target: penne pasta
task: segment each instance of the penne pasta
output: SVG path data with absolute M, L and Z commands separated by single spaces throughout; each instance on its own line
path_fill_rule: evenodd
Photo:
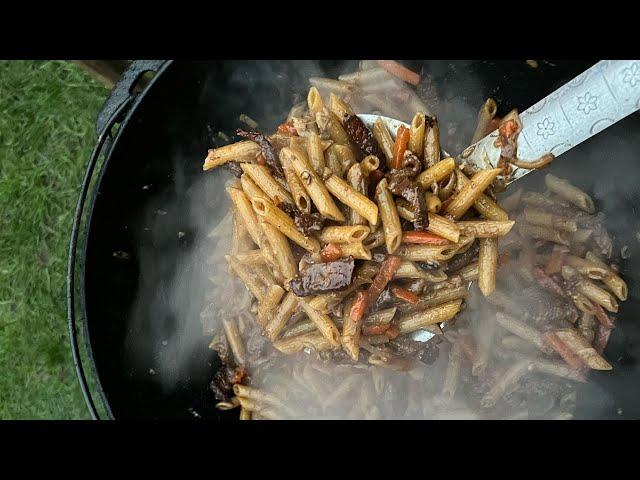
M 294 203 L 291 196 L 271 175 L 268 168 L 265 166 L 256 164 L 242 163 L 241 166 L 243 170 L 264 193 L 273 201 L 277 203 L 284 202 Z
M 592 252 L 586 252 L 586 260 L 590 262 L 603 270 L 604 276 L 601 280 L 609 290 L 615 294 L 618 299 L 625 301 L 628 297 L 628 288 L 626 282 L 616 273 L 612 270 Z
M 484 191 L 503 170 L 497 167 L 496 169 L 482 170 L 475 174 L 467 184 L 463 185 L 457 193 L 453 196 L 451 201 L 443 211 L 455 219 L 460 218 L 476 201 Z
M 242 190 L 247 196 L 249 198 L 261 197 L 270 200 L 269 196 L 259 187 L 255 183 L 247 173 L 243 173 L 240 179 L 241 181 L 241 186 Z
M 325 108 L 321 111 L 316 113 L 316 122 L 321 132 L 329 136 L 336 144 L 349 145 L 349 137 L 337 117 L 330 111 Z
M 458 246 L 455 244 L 441 246 L 425 244 L 407 244 L 399 246 L 395 252 L 396 255 L 403 257 L 403 260 L 427 262 L 439 262 L 451 259 L 457 252 Z
M 360 164 L 354 164 L 348 169 L 346 178 L 351 187 L 360 193 L 366 196 L 367 192 L 367 178 L 368 174 L 364 174 Z M 352 225 L 367 225 L 367 220 L 362 215 L 353 209 L 349 209 L 349 215 L 348 222 Z
M 518 228 L 520 235 L 536 239 L 545 240 L 562 245 L 568 246 L 570 245 L 570 241 L 566 232 L 562 232 L 551 228 L 538 225 L 533 225 L 526 223 L 520 223 Z
M 248 290 L 260 301 L 264 295 L 264 286 L 250 270 L 247 266 L 241 264 L 233 258 L 229 256 L 225 256 L 230 268 L 235 272 L 245 285 Z
M 311 132 L 308 137 L 306 147 L 309 162 L 318 175 L 321 175 L 326 165 L 323 145 L 319 135 L 314 132 Z
M 457 178 L 455 174 L 451 174 L 448 179 L 446 185 L 442 186 L 439 186 L 437 196 L 441 201 L 445 201 L 449 199 L 453 195 L 456 184 L 456 180 Z
M 591 279 L 598 280 L 603 280 L 609 272 L 609 269 L 603 264 L 599 264 L 589 260 L 572 255 L 566 255 L 564 258 L 564 263 L 574 268 L 582 274 Z
M 279 230 L 283 234 L 294 242 L 309 251 L 317 253 L 320 251 L 320 243 L 313 237 L 306 237 L 296 229 L 294 222 L 288 215 L 271 203 L 261 198 L 252 199 L 253 209 L 262 220 L 270 224 Z
M 427 208 L 428 212 L 433 213 L 437 213 L 441 210 L 442 202 L 438 196 L 433 194 L 429 192 L 425 192 L 425 201 Z
M 393 149 L 394 141 L 385 124 L 379 116 L 374 123 L 372 130 L 373 136 L 378 143 L 384 153 L 385 153 L 386 159 L 379 159 L 380 161 L 385 160 L 388 166 L 389 166 L 388 162 L 390 162 L 393 156 Z
M 260 249 L 256 249 L 248 251 L 241 253 L 236 253 L 235 255 L 231 255 L 241 264 L 246 265 L 251 265 L 265 263 L 266 261 Z
M 319 176 L 309 164 L 307 159 L 302 151 L 291 149 L 282 149 L 290 159 L 293 167 L 297 175 L 300 179 L 305 189 L 318 210 L 322 215 L 330 219 L 338 221 L 345 221 L 345 217 L 334 202 L 325 185 Z
M 298 272 L 298 266 L 286 236 L 276 227 L 266 221 L 261 223 L 261 226 L 273 253 L 274 258 L 284 279 L 288 285 L 289 280 L 296 276 Z
M 618 304 L 615 298 L 612 294 L 598 286 L 589 280 L 581 276 L 578 271 L 568 265 L 562 266 L 561 275 L 567 280 L 575 282 L 577 291 L 591 300 L 595 303 L 600 305 L 609 311 L 614 313 L 618 311 Z
M 593 201 L 590 196 L 578 188 L 574 186 L 567 181 L 550 174 L 545 175 L 545 183 L 551 192 L 556 194 L 581 209 L 591 214 L 595 213 L 595 207 Z
M 331 350 L 336 347 L 328 339 L 318 332 L 314 332 L 308 334 L 300 335 L 281 339 L 273 342 L 273 347 L 284 354 L 292 354 L 297 353 L 307 348 L 317 351 Z
M 410 127 L 410 136 L 408 149 L 420 158 L 424 155 L 425 126 L 425 114 L 421 112 L 417 112 L 413 118 Z
M 338 96 L 332 92 L 329 98 L 329 108 L 332 113 L 341 121 L 346 116 L 350 114 L 353 115 L 354 113 L 350 106 L 342 99 Z
M 259 227 L 256 215 L 246 194 L 240 189 L 228 187 L 227 191 L 235 208 L 238 215 L 251 238 L 256 245 L 260 246 L 262 234 Z
M 509 221 L 508 215 L 504 209 L 503 209 L 495 202 L 485 194 L 481 194 L 477 199 L 473 205 L 476 211 L 482 215 L 485 219 L 500 221 Z M 461 188 L 470 181 L 464 173 L 459 169 L 455 170 L 457 181 L 456 187 Z
M 355 259 L 368 260 L 372 260 L 372 254 L 369 248 L 365 247 L 362 242 L 350 242 L 348 243 L 344 243 L 338 244 L 341 250 L 343 258 L 344 257 L 352 256 Z
M 338 177 L 326 168 L 323 179 L 329 192 L 341 202 L 356 211 L 366 219 L 372 227 L 378 224 L 378 206 L 364 195 L 356 190 L 346 182 Z M 345 221 L 343 216 L 342 221 Z
M 340 334 L 333 320 L 326 314 L 322 313 L 314 308 L 309 303 L 309 301 L 304 298 L 299 298 L 298 301 L 300 307 L 314 323 L 319 332 L 322 334 L 333 347 L 339 346 Z
M 497 104 L 492 98 L 488 98 L 481 108 L 478 114 L 477 121 L 477 126 L 472 138 L 471 144 L 474 144 L 490 133 L 491 123 L 497 112 Z
M 360 165 L 363 175 L 367 176 L 373 171 L 378 169 L 380 165 L 380 161 L 377 157 L 373 155 L 369 155 L 363 159 L 360 163 Z
M 565 328 L 554 331 L 557 337 L 569 347 L 589 368 L 597 370 L 611 370 L 612 366 L 599 354 L 596 351 L 577 331 L 569 328 Z
M 435 163 L 417 176 L 416 181 L 425 189 L 430 188 L 434 182 L 439 182 L 449 176 L 456 169 L 455 160 L 449 157 Z
M 397 209 L 390 191 L 389 191 L 386 178 L 380 181 L 377 186 L 375 196 L 381 216 L 387 252 L 391 254 L 398 250 L 402 241 L 402 230 Z M 376 224 L 377 222 L 377 211 L 376 213 Z
M 290 155 L 291 150 L 282 149 L 279 156 L 282 167 L 294 202 L 297 208 L 305 212 L 310 213 L 311 207 L 311 203 L 310 198 L 303 186 L 302 182 L 296 173 L 291 163 Z M 249 198 L 253 198 L 250 194 Z
M 319 90 L 313 85 L 309 90 L 307 97 L 307 105 L 310 113 L 314 115 L 320 111 L 324 108 L 324 103 L 321 96 Z
M 263 300 L 259 303 L 257 317 L 258 322 L 262 327 L 266 326 L 267 322 L 278 306 L 285 292 L 283 288 L 276 284 L 272 284 L 267 290 Z
M 238 330 L 238 325 L 234 320 L 228 319 L 224 319 L 222 320 L 225 335 L 234 357 L 237 364 L 242 365 L 245 363 L 246 353 L 243 341 Z
M 409 333 L 418 330 L 427 326 L 449 321 L 459 312 L 462 304 L 462 299 L 456 299 L 427 309 L 414 311 L 399 318 L 398 322 L 398 326 L 400 333 Z
M 456 392 L 460 378 L 462 363 L 462 353 L 461 346 L 458 342 L 454 342 L 448 356 L 448 362 L 441 394 L 442 397 L 445 402 L 451 402 Z
M 309 81 L 311 85 L 319 89 L 323 89 L 328 91 L 337 93 L 342 94 L 347 94 L 352 92 L 356 87 L 352 82 L 343 82 L 343 81 L 326 78 L 318 77 L 310 77 Z
M 523 322 L 511 316 L 501 312 L 495 314 L 495 319 L 498 325 L 515 335 L 529 342 L 545 353 L 551 353 L 552 351 L 545 343 L 541 333 L 534 328 Z
M 456 223 L 461 235 L 479 238 L 488 238 L 502 236 L 508 234 L 515 223 L 515 221 L 499 221 L 485 220 L 483 221 L 460 221 Z
M 356 162 L 356 157 L 352 149 L 349 145 L 335 144 L 329 147 L 328 151 L 333 153 L 335 160 L 336 168 L 339 168 L 339 177 L 343 178 L 345 174 Z
M 298 307 L 298 297 L 292 292 L 287 292 L 282 301 L 275 311 L 273 316 L 264 326 L 265 336 L 273 342 L 280 334 Z
M 323 243 L 342 243 L 363 242 L 370 232 L 368 227 L 361 225 L 354 225 L 352 226 L 329 226 L 324 228 L 319 237 L 320 241 Z
M 494 343 L 496 330 L 496 323 L 488 317 L 480 319 L 480 324 L 481 331 L 478 332 L 476 336 L 477 342 L 476 340 L 477 348 L 476 353 L 472 362 L 472 375 L 476 376 L 480 376 L 485 373 L 490 360 L 492 344 Z
M 489 296 L 495 289 L 498 253 L 498 240 L 495 238 L 479 238 L 480 245 L 478 265 L 478 287 L 484 296 Z
M 437 269 L 430 271 L 426 271 L 419 267 L 413 261 L 403 261 L 393 277 L 398 278 L 425 279 L 431 282 L 440 282 L 447 279 L 447 275 L 441 270 Z
M 577 225 L 575 221 L 552 213 L 530 207 L 526 207 L 523 211 L 524 220 L 530 224 L 543 226 L 560 230 L 572 233 L 577 232 Z
M 231 161 L 240 162 L 256 162 L 257 156 L 261 153 L 261 149 L 259 145 L 251 140 L 242 141 L 209 150 L 203 165 L 203 171 L 207 171 L 213 169 Z

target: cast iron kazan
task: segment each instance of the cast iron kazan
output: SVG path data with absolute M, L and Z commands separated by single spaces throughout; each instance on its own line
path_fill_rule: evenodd
M 237 127 L 240 113 L 249 114 L 268 133 L 285 117 L 291 105 L 304 99 L 309 73 L 334 77 L 358 62 L 231 61 L 206 62 L 135 61 L 112 91 L 97 119 L 98 142 L 88 164 L 74 218 L 68 268 L 68 320 L 73 357 L 81 387 L 92 418 L 99 418 L 99 403 L 109 418 L 193 418 L 195 412 L 205 418 L 237 418 L 237 412 L 217 412 L 208 385 L 219 362 L 208 346 L 210 338 L 202 336 L 185 364 L 185 373 L 172 389 L 163 386 L 152 367 L 171 364 L 171 359 L 158 362 L 158 352 L 176 327 L 177 319 L 162 314 L 162 305 L 138 304 L 134 314 L 146 321 L 130 322 L 142 277 L 146 287 L 160 286 L 176 272 L 171 260 L 193 249 L 201 233 L 188 222 L 189 206 L 184 197 L 192 183 L 202 178 L 202 162 L 217 130 L 231 134 Z M 640 256 L 638 229 L 640 193 L 628 178 L 640 178 L 640 166 L 630 171 L 628 158 L 614 147 L 619 144 L 636 152 L 640 150 L 640 117 L 633 115 L 563 156 L 550 170 L 591 192 L 606 215 L 625 210 L 625 225 L 608 225 L 617 234 L 617 246 L 628 245 L 630 258 L 622 264 L 622 273 L 629 283 L 630 300 L 623 304 L 606 355 L 614 368 L 613 373 L 592 373 L 592 382 L 579 389 L 577 418 L 640 418 L 640 371 L 638 367 L 640 328 L 637 284 Z M 503 115 L 512 107 L 526 108 L 596 62 L 541 62 L 536 70 L 522 61 L 441 61 L 413 62 L 412 67 L 432 74 L 432 86 L 440 101 L 433 111 L 440 117 L 444 148 L 456 154 L 453 138 L 471 138 L 477 109 L 489 95 L 496 99 Z M 139 263 L 140 256 L 162 258 L 169 267 L 142 272 Z M 132 93 L 137 80 L 148 70 L 156 74 L 141 94 Z M 604 186 L 621 185 L 616 200 L 598 197 Z M 533 173 L 521 185 L 541 189 L 541 174 Z M 136 339 L 135 357 L 125 345 Z M 478 85 L 469 86 L 470 78 L 479 78 Z M 150 224 L 149 211 L 159 212 Z M 228 175 L 222 170 L 210 175 Z

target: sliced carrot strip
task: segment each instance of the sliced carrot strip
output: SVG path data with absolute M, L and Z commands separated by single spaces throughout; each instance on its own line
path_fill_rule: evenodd
M 561 356 L 566 363 L 573 368 L 580 370 L 586 370 L 587 367 L 578 355 L 573 352 L 554 332 L 547 332 L 543 334 L 543 341 Z
M 410 136 L 410 132 L 409 129 L 402 125 L 398 128 L 396 140 L 394 144 L 393 149 L 392 168 L 397 169 L 401 168 L 404 157 L 404 154 L 407 148 Z
M 427 231 L 405 231 L 402 238 L 403 243 L 418 244 L 427 244 L 440 246 L 447 245 L 452 242 L 442 237 Z
M 392 295 L 398 298 L 408 302 L 412 304 L 416 304 L 420 298 L 416 294 L 406 289 L 396 286 L 390 288 Z
M 404 81 L 413 85 L 417 85 L 421 82 L 421 78 L 419 74 L 411 70 L 399 63 L 393 60 L 378 60 L 378 64 L 385 70 L 391 74 L 399 78 Z

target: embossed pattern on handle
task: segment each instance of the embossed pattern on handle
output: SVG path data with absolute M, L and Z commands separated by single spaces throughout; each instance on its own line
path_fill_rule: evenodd
M 533 161 L 550 152 L 558 156 L 634 112 L 640 109 L 640 60 L 604 60 L 599 62 L 520 114 L 523 125 L 523 129 L 518 139 L 518 158 L 524 161 Z M 493 132 L 461 154 L 461 158 L 486 168 L 487 159 L 491 165 L 496 165 L 500 152 L 492 145 L 497 137 L 497 132 Z M 513 172 L 512 181 L 532 171 L 525 169 L 517 169 Z

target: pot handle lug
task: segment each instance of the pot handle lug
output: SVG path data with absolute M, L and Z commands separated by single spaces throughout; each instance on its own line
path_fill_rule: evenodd
M 122 105 L 130 100 L 136 95 L 132 91 L 140 78 L 147 72 L 151 72 L 156 73 L 167 60 L 134 60 L 123 73 L 120 79 L 111 91 L 109 96 L 103 105 L 97 117 L 96 124 L 96 130 L 99 137 L 105 133 L 107 126 L 112 125 L 125 116 L 128 109 L 121 109 Z M 114 115 L 118 115 L 120 118 L 113 119 Z M 129 106 L 133 103 L 129 101 Z

